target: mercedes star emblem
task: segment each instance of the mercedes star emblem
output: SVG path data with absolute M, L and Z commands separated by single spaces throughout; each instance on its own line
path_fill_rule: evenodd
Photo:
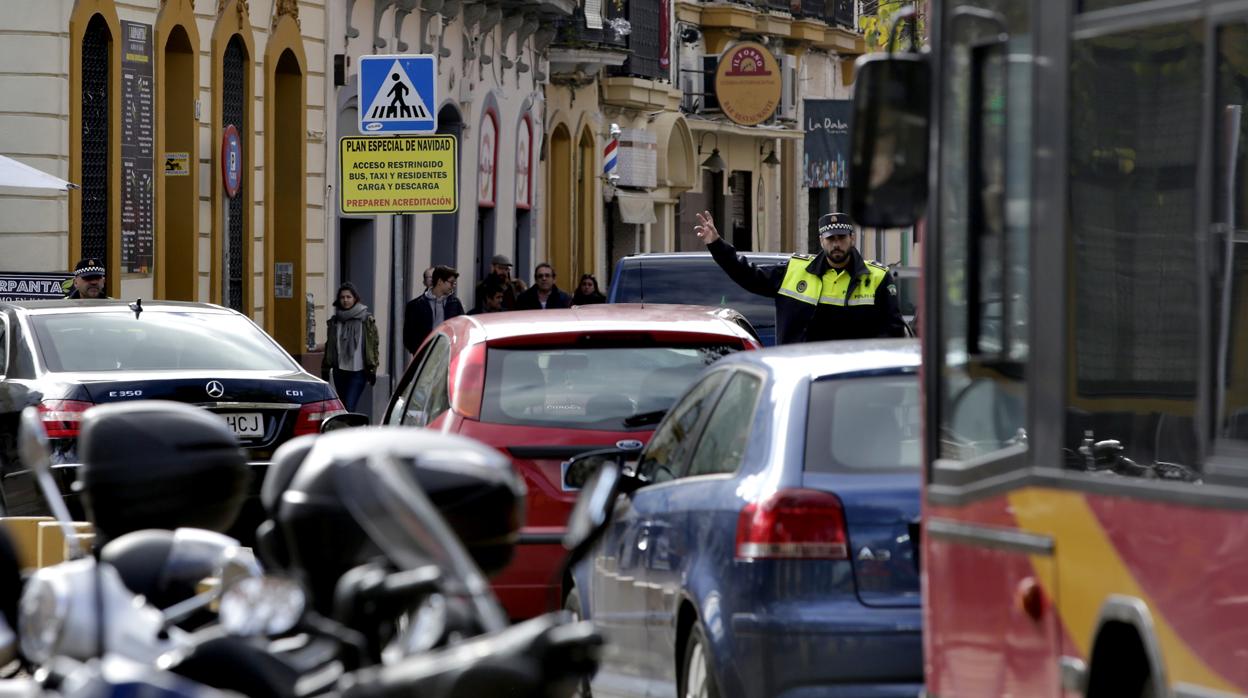
M 224 394 L 224 386 L 220 381 L 214 380 L 207 383 L 205 387 L 208 396 L 212 398 L 221 398 Z

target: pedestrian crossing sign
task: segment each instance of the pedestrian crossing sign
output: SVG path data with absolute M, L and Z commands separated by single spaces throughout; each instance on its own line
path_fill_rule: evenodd
M 433 134 L 437 130 L 436 59 L 433 55 L 417 54 L 413 55 L 369 55 L 359 58 L 359 131 L 364 134 Z

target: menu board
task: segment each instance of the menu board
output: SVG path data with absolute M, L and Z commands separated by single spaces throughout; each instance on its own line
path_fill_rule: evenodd
M 153 265 L 154 195 L 154 93 L 152 25 L 122 20 L 122 49 L 121 194 L 121 269 L 127 273 L 151 274 Z

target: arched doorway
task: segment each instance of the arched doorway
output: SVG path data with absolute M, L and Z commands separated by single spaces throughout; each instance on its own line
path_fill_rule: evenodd
M 491 106 L 485 110 L 480 123 L 479 132 L 477 178 L 477 207 L 475 279 L 484 279 L 490 269 L 490 260 L 495 254 L 497 190 L 498 135 L 499 137 L 497 113 Z
M 432 225 L 431 258 L 429 262 L 433 265 L 444 265 L 456 267 L 458 236 L 458 207 L 456 212 L 448 213 L 434 214 Z M 448 104 L 439 109 L 437 134 L 455 136 L 460 162 L 456 163 L 457 172 L 462 172 L 462 142 L 463 124 L 461 115 L 455 107 Z M 461 193 L 463 178 L 461 174 L 461 180 L 458 184 Z M 423 268 L 418 271 L 423 274 Z M 415 294 L 409 292 L 409 297 Z
M 532 120 L 526 112 L 521 118 L 518 125 L 516 142 L 515 193 L 514 201 L 515 207 L 514 254 L 515 272 L 529 268 L 533 265 L 532 204 L 533 199 L 532 156 Z
M 549 180 L 547 205 L 548 219 L 547 260 L 555 267 L 557 274 L 561 269 L 566 276 L 573 267 L 573 199 L 572 146 L 570 134 L 565 125 L 559 124 L 550 137 L 548 170 Z M 519 270 L 531 282 L 532 268 Z
M 290 353 L 298 355 L 308 351 L 305 268 L 305 225 L 304 206 L 306 171 L 304 135 L 306 131 L 303 66 L 295 52 L 288 48 L 282 51 L 269 77 L 268 93 L 271 104 L 271 159 L 266 163 L 267 191 L 266 213 L 270 255 L 264 274 L 272 279 L 264 285 L 272 294 L 265 316 L 274 338 Z
M 157 172 L 158 200 L 156 231 L 157 238 L 155 272 L 158 297 L 174 300 L 194 301 L 198 299 L 198 196 L 198 121 L 195 114 L 198 80 L 196 76 L 198 37 L 193 38 L 187 31 L 194 32 L 194 13 L 188 13 L 190 24 L 176 23 L 164 35 L 165 39 L 160 49 L 158 105 L 157 113 L 159 137 Z
M 596 150 L 593 135 L 589 128 L 585 127 L 581 132 L 577 152 L 577 167 L 578 177 L 576 210 L 577 214 L 577 231 L 574 264 L 566 269 L 556 269 L 565 288 L 570 288 L 582 273 L 596 273 L 596 241 L 599 217 L 596 204 L 597 182 Z

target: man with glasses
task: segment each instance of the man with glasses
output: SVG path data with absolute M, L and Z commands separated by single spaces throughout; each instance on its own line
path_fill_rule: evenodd
M 556 276 L 553 267 L 548 263 L 541 263 L 535 267 L 534 276 L 534 285 L 519 295 L 516 299 L 516 310 L 551 309 L 567 308 L 571 307 L 571 297 L 555 285 Z
M 407 351 L 414 354 L 425 339 L 435 328 L 445 320 L 464 314 L 464 308 L 459 299 L 453 295 L 459 274 L 456 270 L 447 266 L 439 265 L 434 267 L 431 277 L 432 285 L 425 293 L 410 301 L 405 306 L 403 331 L 404 345 Z

